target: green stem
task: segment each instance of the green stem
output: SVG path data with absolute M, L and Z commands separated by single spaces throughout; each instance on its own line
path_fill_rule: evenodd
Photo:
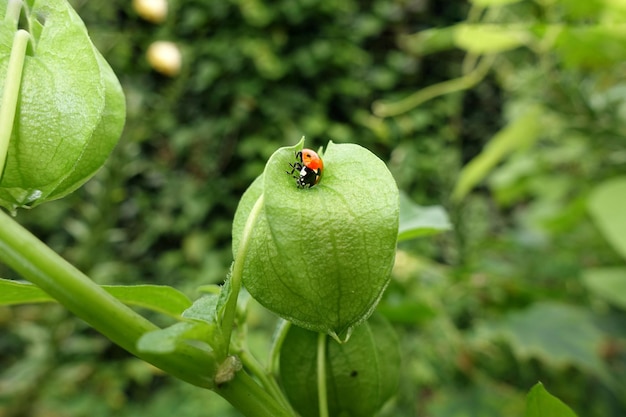
M 282 319 L 276 331 L 274 336 L 274 340 L 271 347 L 269 358 L 269 367 L 273 376 L 277 377 L 279 373 L 280 353 L 285 339 L 291 326 L 291 322 Z
M 19 93 L 26 50 L 30 34 L 23 30 L 19 30 L 15 33 L 7 70 L 7 75 L 4 84 L 4 91 L 0 108 L 0 177 L 1 179 L 5 164 L 14 121 Z
M 154 355 L 139 351 L 136 346 L 138 340 L 145 332 L 156 330 L 156 326 L 120 302 L 109 294 L 18 224 L 8 215 L 0 209 L 0 259 L 24 277 L 41 288 L 75 314 L 111 340 L 136 356 L 181 379 L 194 385 L 212 389 L 227 400 L 246 416 L 263 417 L 294 417 L 292 413 L 258 385 L 253 379 L 244 372 L 237 372 L 234 379 L 218 387 L 213 385 L 213 375 L 216 367 L 215 360 L 200 349 L 186 344 L 173 355 Z
M 328 417 L 328 403 L 326 381 L 326 347 L 327 335 L 324 333 L 318 333 L 317 358 L 317 377 L 318 393 L 319 415 L 321 417 Z
M 294 417 L 294 415 L 274 400 L 271 396 L 248 375 L 244 371 L 236 372 L 234 379 L 215 388 L 214 391 L 227 400 L 242 413 L 247 416 L 260 417 Z
M 396 116 L 409 111 L 427 101 L 439 96 L 468 89 L 479 83 L 485 76 L 495 61 L 496 55 L 489 55 L 484 57 L 476 66 L 474 70 L 461 77 L 432 85 L 419 90 L 404 99 L 394 102 L 377 101 L 373 104 L 372 109 L 375 115 L 382 118 Z
M 5 16 L 5 22 L 11 24 L 14 28 L 18 28 L 17 27 L 22 6 L 22 0 L 9 0 L 7 6 Z
M 239 356 L 243 364 L 261 383 L 267 392 L 285 408 L 291 412 L 291 414 L 295 415 L 295 413 L 292 409 L 290 404 L 283 393 L 275 379 L 265 371 L 263 367 L 253 355 L 246 348 L 239 353 Z
M 215 368 L 215 361 L 203 351 L 192 346 L 186 346 L 184 351 L 173 355 L 160 355 L 141 353 L 137 348 L 137 340 L 146 332 L 158 329 L 155 325 L 123 304 L 96 284 L 25 229 L 6 213 L 0 209 L 0 259 L 26 279 L 38 286 L 64 306 L 115 343 L 134 355 L 194 385 L 209 388 L 213 387 L 212 372 Z
M 263 206 L 263 195 L 261 195 L 251 210 L 244 228 L 237 253 L 235 258 L 231 276 L 231 293 L 225 307 L 222 322 L 222 330 L 227 346 L 229 346 L 232 333 L 237 305 L 237 300 L 242 284 L 243 269 L 245 257 L 247 253 L 251 238 L 252 231 Z

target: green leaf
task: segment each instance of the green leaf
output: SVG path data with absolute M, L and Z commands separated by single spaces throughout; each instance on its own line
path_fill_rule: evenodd
M 564 27 L 560 33 L 554 49 L 564 62 L 565 66 L 573 68 L 608 68 L 626 60 L 626 28 L 622 25 L 578 25 Z
M 595 324 L 591 315 L 588 311 L 581 308 L 555 302 L 541 302 L 533 305 L 525 310 L 509 314 L 492 328 L 495 334 L 500 336 L 507 340 L 516 356 L 521 359 L 537 358 L 552 366 L 557 367 L 575 366 L 592 372 L 608 381 L 606 364 L 602 360 L 600 356 L 600 349 L 605 340 L 604 335 Z
M 589 197 L 588 209 L 593 219 L 604 236 L 617 252 L 626 258 L 626 177 L 618 177 L 602 183 L 594 188 Z
M 28 283 L 4 279 L 0 279 L 0 305 L 14 305 L 31 303 L 54 302 L 55 300 L 38 287 L 32 284 Z
M 106 291 L 124 303 L 128 305 L 146 308 L 155 311 L 175 317 L 179 317 L 185 309 L 191 305 L 191 301 L 181 292 L 169 286 L 147 285 L 137 285 L 135 286 L 102 286 Z M 57 302 L 54 299 L 38 287 L 33 284 L 4 279 L 0 279 L 0 305 L 12 305 L 30 303 Z
M 372 312 L 389 281 L 395 253 L 399 216 L 399 195 L 394 179 L 383 162 L 366 149 L 354 144 L 335 144 L 330 142 L 323 156 L 325 167 L 319 184 L 307 189 L 297 188 L 295 180 L 285 172 L 295 160 L 294 152 L 303 145 L 279 149 L 268 161 L 262 179 L 256 180 L 243 196 L 236 214 L 233 227 L 233 252 L 237 253 L 243 229 L 252 206 L 262 196 L 264 204 L 250 237 L 250 245 L 244 259 L 243 281 L 250 294 L 268 309 L 302 327 L 336 336 L 348 332 L 351 327 L 366 319 Z
M 454 36 L 455 44 L 460 48 L 475 54 L 490 54 L 499 53 L 517 48 L 526 44 L 530 41 L 530 32 L 528 28 L 523 26 L 519 26 L 488 24 L 460 24 L 455 27 Z
M 375 314 L 366 322 L 355 328 L 352 336 L 348 342 L 340 344 L 331 339 L 327 339 L 327 383 L 329 415 L 334 416 L 347 415 L 355 417 L 372 417 L 392 395 L 396 393 L 400 374 L 400 357 L 398 341 L 393 328 L 379 315 Z M 283 343 L 280 356 L 280 376 L 287 395 L 296 410 L 304 417 L 318 417 L 319 413 L 316 378 L 317 334 L 295 326 L 291 326 Z
M 120 85 L 111 69 L 93 45 L 81 20 L 65 0 L 35 0 L 23 9 L 24 21 L 33 38 L 24 63 L 20 93 L 4 172 L 0 182 L 0 205 L 12 211 L 19 207 L 32 207 L 46 201 L 62 197 L 74 190 L 91 177 L 107 158 L 121 134 L 125 117 L 125 101 Z M 7 78 L 7 62 L 15 29 L 6 23 L 0 27 L 0 80 Z M 0 0 L 0 13 L 4 13 L 8 1 Z M 4 84 L 0 82 L 0 95 Z
M 231 292 L 230 279 L 227 279 L 225 284 L 220 288 L 220 292 L 206 295 L 196 300 L 193 305 L 183 312 L 182 316 L 186 319 L 204 322 L 211 327 L 212 336 L 209 343 L 216 352 L 217 358 L 225 358 L 227 354 L 228 342 L 222 333 L 220 325 L 220 320 L 222 319 L 224 310 L 228 300 L 228 296 Z
M 141 284 L 143 285 L 123 286 L 102 286 L 105 290 L 125 304 L 145 308 L 176 317 L 178 317 L 192 304 L 188 297 L 178 290 L 172 287 L 159 285 L 153 285 Z
M 183 317 L 187 319 L 191 319 L 203 321 L 209 323 L 217 323 L 218 318 L 217 309 L 220 296 L 217 294 L 210 294 L 200 298 L 193 303 L 193 305 L 183 312 Z
M 399 229 L 398 240 L 401 241 L 412 239 L 418 237 L 436 234 L 446 231 L 451 230 L 452 226 L 444 208 L 440 206 L 433 206 L 425 207 L 417 205 L 407 196 L 403 192 L 400 195 L 400 206 Z
M 565 404 L 546 390 L 541 382 L 539 382 L 529 392 L 527 399 L 527 407 L 524 417 L 576 417 L 576 414 Z
M 427 402 L 425 415 L 432 417 L 492 417 L 519 416 L 523 412 L 525 403 L 523 397 L 515 390 L 497 380 L 490 380 L 484 377 L 477 377 L 471 384 L 463 387 L 446 386 L 439 388 Z
M 588 269 L 583 272 L 583 282 L 588 289 L 597 295 L 618 307 L 626 310 L 626 267 L 606 267 L 604 268 L 598 268 Z
M 206 323 L 201 321 L 194 322 L 180 322 L 166 328 L 145 333 L 138 341 L 138 349 L 142 352 L 160 354 L 167 354 L 174 353 L 189 341 L 196 341 L 198 346 L 204 345 L 207 350 L 211 350 L 206 340 L 210 340 L 214 329 Z
M 600 20 L 609 23 L 603 15 L 610 15 L 614 22 L 619 22 L 620 8 L 624 9 L 624 6 L 622 2 L 614 2 L 602 0 L 589 0 L 582 2 L 578 0 L 560 0 L 559 7 L 563 9 L 562 14 L 563 20 L 571 22 L 578 19 L 585 19 L 589 22 L 594 22 Z
M 453 191 L 452 196 L 457 201 L 463 199 L 479 182 L 483 180 L 498 163 L 515 150 L 528 146 L 534 142 L 540 134 L 542 125 L 541 118 L 542 110 L 538 105 L 528 110 L 497 133 L 490 141 L 482 152 L 472 160 L 463 168 Z

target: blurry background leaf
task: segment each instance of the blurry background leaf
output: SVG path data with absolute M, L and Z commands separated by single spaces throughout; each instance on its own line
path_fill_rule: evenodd
M 428 407 L 429 415 L 436 417 L 497 417 L 519 415 L 523 409 L 524 402 L 522 397 L 514 391 L 509 389 L 505 386 L 491 384 L 487 381 L 480 381 L 481 383 L 467 389 L 445 390 L 435 393 L 432 402 Z
M 489 174 L 492 169 L 507 156 L 515 150 L 531 145 L 541 133 L 541 108 L 537 107 L 532 107 L 510 123 L 493 137 L 483 151 L 464 167 L 460 174 L 457 182 L 453 191 L 453 199 L 460 200 L 474 187 Z
M 608 371 L 600 356 L 600 348 L 606 337 L 594 322 L 591 314 L 583 308 L 554 302 L 539 302 L 522 311 L 509 313 L 491 329 L 506 340 L 515 354 L 521 359 L 537 358 L 556 367 L 577 366 L 592 372 L 601 378 L 607 378 Z
M 586 269 L 583 274 L 583 281 L 586 287 L 595 294 L 622 309 L 626 310 L 626 267 L 606 267 L 602 268 Z
M 604 236 L 618 253 L 620 253 L 626 259 L 626 177 L 618 177 L 602 183 L 594 188 L 589 198 L 589 211 Z
M 416 204 L 404 193 L 400 193 L 400 218 L 398 240 L 401 241 L 423 236 L 431 235 L 450 230 L 452 227 L 444 208 L 440 206 L 434 206 L 424 207 Z
M 595 68 L 610 67 L 618 60 L 626 60 L 626 28 L 622 25 L 607 25 L 566 27 L 559 35 L 556 46 L 556 51 L 562 58 L 565 64 L 571 67 Z M 576 3 L 583 4 L 583 2 L 577 2 Z
M 560 400 L 549 393 L 541 383 L 537 383 L 529 392 L 527 400 L 527 408 L 524 417 L 576 417 L 576 414 L 566 405 Z

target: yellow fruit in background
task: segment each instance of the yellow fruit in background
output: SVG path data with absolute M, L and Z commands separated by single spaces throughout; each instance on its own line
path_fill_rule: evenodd
M 182 55 L 179 48 L 175 43 L 167 41 L 155 41 L 149 47 L 147 53 L 147 60 L 154 70 L 166 76 L 174 77 L 180 73 L 182 62 Z
M 133 7 L 140 17 L 150 22 L 155 23 L 162 23 L 167 17 L 168 9 L 168 5 L 167 0 L 133 0 Z

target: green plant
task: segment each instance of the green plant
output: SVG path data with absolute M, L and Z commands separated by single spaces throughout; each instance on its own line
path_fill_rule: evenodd
M 271 298 L 271 273 L 259 274 L 257 268 L 269 261 L 276 267 L 289 264 L 293 275 L 309 270 L 314 273 L 301 278 L 319 280 L 327 295 L 320 298 L 302 280 L 296 298 L 281 297 L 267 303 L 271 309 L 315 330 L 348 340 L 353 328 L 369 316 L 388 281 L 398 229 L 398 196 L 395 184 L 385 166 L 373 155 L 358 146 L 330 144 L 324 155 L 327 160 L 323 183 L 312 190 L 299 190 L 284 172 L 296 148 L 281 149 L 270 159 L 266 171 L 250 190 L 254 200 L 244 199 L 240 223 L 235 222 L 235 260 L 231 275 L 225 285 L 193 304 L 169 287 L 100 288 L 3 213 L 1 237 L 2 260 L 37 287 L 3 280 L 3 303 L 8 304 L 46 300 L 45 292 L 127 351 L 194 385 L 215 390 L 247 415 L 291 415 L 291 409 L 270 373 L 259 368 L 252 356 L 236 350 L 231 341 L 236 318 L 237 302 L 243 277 L 256 281 L 255 293 L 263 299 Z M 11 61 L 6 72 L 5 85 L 3 102 L 6 167 L 3 166 L 2 188 L 10 197 L 15 186 L 13 178 L 27 178 L 19 195 L 32 195 L 43 180 L 26 176 L 41 162 L 35 158 L 48 142 L 57 149 L 55 159 L 45 165 L 65 169 L 50 191 L 37 193 L 37 198 L 5 200 L 4 205 L 12 211 L 27 204 L 32 206 L 72 191 L 76 184 L 65 185 L 66 178 L 79 177 L 82 182 L 96 169 L 111 146 L 89 147 L 94 142 L 114 143 L 120 132 L 123 110 L 123 97 L 114 77 L 90 44 L 75 46 L 77 62 L 84 62 L 91 52 L 97 67 L 105 72 L 104 91 L 88 91 L 93 75 L 79 67 L 69 74 L 45 61 L 47 56 L 64 63 L 69 61 L 70 51 L 48 42 L 79 39 L 85 44 L 86 30 L 64 1 L 34 2 L 23 5 L 19 2 L 6 2 L 6 34 L 14 30 L 16 42 L 8 50 Z M 27 104 L 37 100 L 27 94 L 18 95 L 20 79 L 24 90 L 38 74 L 30 69 L 40 63 L 40 55 L 45 68 L 55 75 L 74 82 L 67 88 L 81 98 L 105 99 L 102 108 L 72 101 L 60 90 L 51 92 L 41 86 L 32 90 L 32 95 L 49 96 L 49 114 L 59 128 L 42 133 L 37 115 Z M 122 304 L 120 299 L 178 317 L 182 321 L 162 330 Z M 318 342 L 321 361 L 318 365 L 320 406 L 320 415 L 327 415 L 325 364 L 326 338 L 320 337 Z M 73 125 L 85 143 L 78 154 L 65 147 L 67 136 L 59 127 Z M 312 316 L 319 308 L 329 308 L 326 299 L 334 293 L 334 316 Z M 296 209 L 308 215 L 290 226 L 288 220 Z M 312 303 L 308 311 L 298 307 L 301 297 L 310 297 Z M 261 252 L 269 244 L 280 247 L 278 256 Z M 86 118 L 92 117 L 98 122 L 92 127 L 85 121 L 71 118 L 77 113 Z M 17 28 L 19 14 L 24 12 L 28 31 Z M 364 180 L 356 186 L 347 181 L 354 175 Z M 292 208 L 284 203 L 292 200 L 306 205 Z M 313 226 L 320 227 L 313 234 L 314 240 L 305 232 Z M 80 166 L 83 156 L 91 163 L 85 170 Z M 264 389 L 248 376 L 249 371 L 260 380 Z M 382 405 L 379 401 L 364 413 L 369 414 Z M 394 384 L 394 376 L 380 380 L 384 384 Z M 30 165 L 14 162 L 19 158 L 34 163 Z M 346 268 L 354 268 L 354 275 L 343 273 Z M 75 105 L 68 110 L 66 100 Z M 324 265 L 326 258 L 335 261 Z M 24 132 L 24 126 L 35 126 Z
M 40 287 L 3 280 L 1 294 L 4 304 L 50 301 L 50 294 L 125 349 L 192 384 L 216 390 L 248 415 L 290 415 L 292 405 L 299 410 L 310 410 L 311 396 L 306 397 L 306 387 L 293 386 L 286 400 L 273 375 L 274 367 L 266 369 L 257 362 L 247 345 L 245 310 L 246 297 L 238 297 L 242 280 L 267 307 L 304 326 L 345 340 L 350 330 L 369 315 L 387 285 L 397 228 L 397 206 L 388 202 L 397 200 L 397 190 L 381 162 L 357 146 L 329 145 L 324 155 L 331 167 L 319 186 L 309 190 L 298 190 L 282 170 L 292 159 L 294 148 L 281 149 L 271 158 L 262 177 L 250 187 L 236 216 L 233 235 L 235 259 L 231 277 L 223 287 L 207 286 L 204 290 L 208 294 L 194 303 L 172 288 L 150 286 L 128 287 L 98 287 L 4 215 L 2 219 L 2 257 L 7 264 Z M 371 322 L 355 328 L 352 342 L 323 349 L 328 342 L 325 337 L 298 329 L 280 334 L 278 340 L 297 347 L 302 356 L 285 356 L 277 343 L 270 366 L 279 360 L 303 366 L 281 369 L 281 377 L 297 380 L 316 374 L 318 398 L 313 397 L 313 404 L 328 404 L 330 410 L 341 410 L 360 389 L 350 381 L 366 378 L 370 388 L 386 378 L 390 384 L 380 386 L 385 395 L 372 396 L 362 403 L 363 409 L 354 412 L 369 415 L 393 390 L 394 354 L 388 355 L 389 365 L 362 370 L 363 357 L 385 357 L 375 337 L 368 338 L 369 347 L 359 332 L 378 334 Z M 450 228 L 440 209 L 430 210 L 415 206 L 404 196 L 400 203 L 399 237 L 404 240 Z M 492 335 L 514 341 L 518 331 L 537 321 L 536 316 L 564 317 L 563 327 L 571 329 L 568 316 L 579 317 L 587 329 L 593 328 L 587 315 L 558 306 L 540 305 L 527 310 L 524 316 L 511 315 L 492 329 Z M 11 210 L 23 205 L 31 206 L 62 195 L 79 185 L 58 180 L 62 186 L 39 196 L 37 185 L 26 184 L 22 193 L 6 204 Z M 563 405 L 551 399 L 544 390 L 537 388 L 530 393 L 527 416 L 539 415 L 543 410 L 570 415 Z M 497 151 L 487 152 L 479 175 L 464 174 L 465 184 L 455 195 L 458 200 L 504 155 L 512 152 L 510 146 L 495 146 Z M 122 305 L 116 299 L 131 305 L 142 306 L 174 317 L 177 324 L 161 329 Z M 279 298 L 263 285 L 282 285 L 271 277 L 274 272 L 283 279 L 306 265 L 307 279 L 296 288 L 287 285 Z M 85 132 L 104 130 L 108 140 L 116 141 L 121 127 L 122 102 L 117 95 L 112 126 L 86 128 Z M 254 61 L 266 77 L 280 77 L 282 62 L 254 55 Z M 475 73 L 458 84 L 447 84 L 448 92 L 473 85 L 495 61 L 485 59 Z M 372 188 L 388 198 L 372 213 L 358 211 L 372 205 Z M 368 284 L 366 297 L 348 300 L 343 296 L 359 289 L 359 274 Z M 522 141 L 521 122 L 503 131 L 501 137 Z M 318 270 L 331 271 L 342 281 L 319 277 L 319 288 L 302 288 L 316 279 Z M 284 264 L 267 266 L 263 250 L 278 252 Z M 255 13 L 253 7 L 245 17 L 261 26 L 272 14 Z M 79 169 L 75 178 L 81 183 L 102 163 L 101 159 L 87 169 Z M 389 303 L 382 308 L 386 315 L 406 320 L 406 315 Z M 307 300 L 306 309 L 293 308 L 296 301 L 285 296 L 291 292 Z M 339 243 L 333 259 L 319 255 L 329 243 Z M 355 267 L 350 274 L 342 271 L 352 268 L 350 261 L 367 263 L 366 274 Z M 329 353 L 328 374 L 324 375 L 326 366 L 310 365 Z M 25 10 L 35 12 L 47 2 L 29 2 Z M 269 51 L 256 44 L 244 49 L 250 54 Z M 5 127 L 3 133 L 12 138 L 3 143 L 14 146 L 18 139 Z M 323 385 L 342 380 L 326 397 Z M 534 110 L 519 119 L 534 126 Z M 353 358 L 356 366 L 342 370 L 340 365 L 351 362 L 343 357 Z M 389 138 L 389 132 L 372 125 L 372 131 Z M 341 180 L 362 179 L 361 188 Z M 337 224 L 327 220 L 330 213 L 345 222 Z M 443 326 L 436 330 L 449 335 L 453 326 Z M 367 161 L 364 170 L 349 157 Z M 328 309 L 325 303 L 330 297 L 338 308 Z M 415 295 L 423 297 L 429 290 L 419 287 Z M 323 261 L 323 266 L 305 264 L 312 259 Z M 36 166 L 23 172 L 35 171 L 41 161 L 30 157 Z M 100 149 L 96 156 L 106 158 L 108 149 Z M 294 212 L 308 214 L 300 218 L 285 215 Z M 345 217 L 368 221 L 362 224 L 350 220 L 348 225 Z M 34 148 L 27 148 L 24 155 L 32 157 Z M 387 345 L 392 336 L 383 329 Z M 9 162 L 6 173 L 16 172 Z M 18 107 L 3 104 L 3 111 Z M 4 85 L 14 86 L 7 75 Z M 424 97 L 436 96 L 431 88 Z M 105 92 L 104 106 L 111 105 Z M 71 167 L 81 167 L 74 158 Z M 330 189 L 342 191 L 329 196 Z M 36 133 L 28 139 L 42 139 Z M 349 201 L 334 197 L 349 196 Z M 58 153 L 65 159 L 69 152 Z M 517 343 L 521 353 L 525 345 Z M 347 252 L 353 259 L 342 258 Z M 432 313 L 421 311 L 422 317 Z M 260 385 L 248 376 L 253 375 Z

